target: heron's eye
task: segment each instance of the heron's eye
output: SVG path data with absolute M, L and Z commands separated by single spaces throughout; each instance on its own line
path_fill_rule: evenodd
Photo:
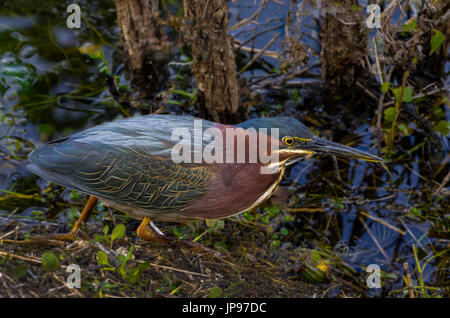
M 283 141 L 284 144 L 288 146 L 292 146 L 295 142 L 294 138 L 290 137 L 284 137 L 282 141 Z

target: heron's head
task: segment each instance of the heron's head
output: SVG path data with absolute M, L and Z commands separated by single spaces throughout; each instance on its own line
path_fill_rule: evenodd
M 267 118 L 262 118 L 252 119 L 238 125 L 243 128 L 253 127 L 258 128 L 277 128 L 279 131 L 280 145 L 280 155 L 285 158 L 294 157 L 311 154 L 326 155 L 330 155 L 373 162 L 385 162 L 382 158 L 361 150 L 321 138 L 315 135 L 303 124 L 294 118 L 286 117 L 271 117 Z

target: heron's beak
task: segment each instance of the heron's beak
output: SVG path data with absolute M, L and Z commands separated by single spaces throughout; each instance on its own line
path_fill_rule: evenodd
M 362 160 L 372 162 L 377 162 L 382 163 L 386 161 L 379 157 L 364 151 L 360 150 L 341 144 L 317 137 L 311 139 L 303 145 L 303 149 L 319 154 L 327 154 L 345 158 Z

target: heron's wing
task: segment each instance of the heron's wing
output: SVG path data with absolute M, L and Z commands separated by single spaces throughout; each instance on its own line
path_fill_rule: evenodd
M 126 125 L 123 120 L 113 125 L 109 124 L 100 126 L 75 135 L 67 139 L 50 143 L 33 152 L 30 156 L 30 170 L 53 182 L 76 189 L 80 191 L 113 201 L 155 212 L 170 212 L 182 209 L 205 192 L 209 179 L 208 167 L 192 164 L 177 164 L 172 161 L 169 154 L 173 143 L 170 139 L 170 132 L 166 126 L 164 133 L 155 130 L 148 126 Z

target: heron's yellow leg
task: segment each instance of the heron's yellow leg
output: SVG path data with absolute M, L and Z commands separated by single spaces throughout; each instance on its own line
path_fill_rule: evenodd
M 88 200 L 80 216 L 76 222 L 71 232 L 67 233 L 56 233 L 52 234 L 52 237 L 56 239 L 63 240 L 73 240 L 79 229 L 82 223 L 87 220 L 89 216 L 96 204 L 98 200 L 98 198 L 94 196 L 91 195 Z
M 148 226 L 151 221 L 148 217 L 144 217 L 144 218 L 141 223 L 136 232 L 138 237 L 142 239 L 147 241 L 151 241 L 161 243 L 165 243 L 167 244 L 175 240 L 176 240 L 176 238 L 172 238 L 161 235 L 156 233 L 151 230 L 149 226 Z

